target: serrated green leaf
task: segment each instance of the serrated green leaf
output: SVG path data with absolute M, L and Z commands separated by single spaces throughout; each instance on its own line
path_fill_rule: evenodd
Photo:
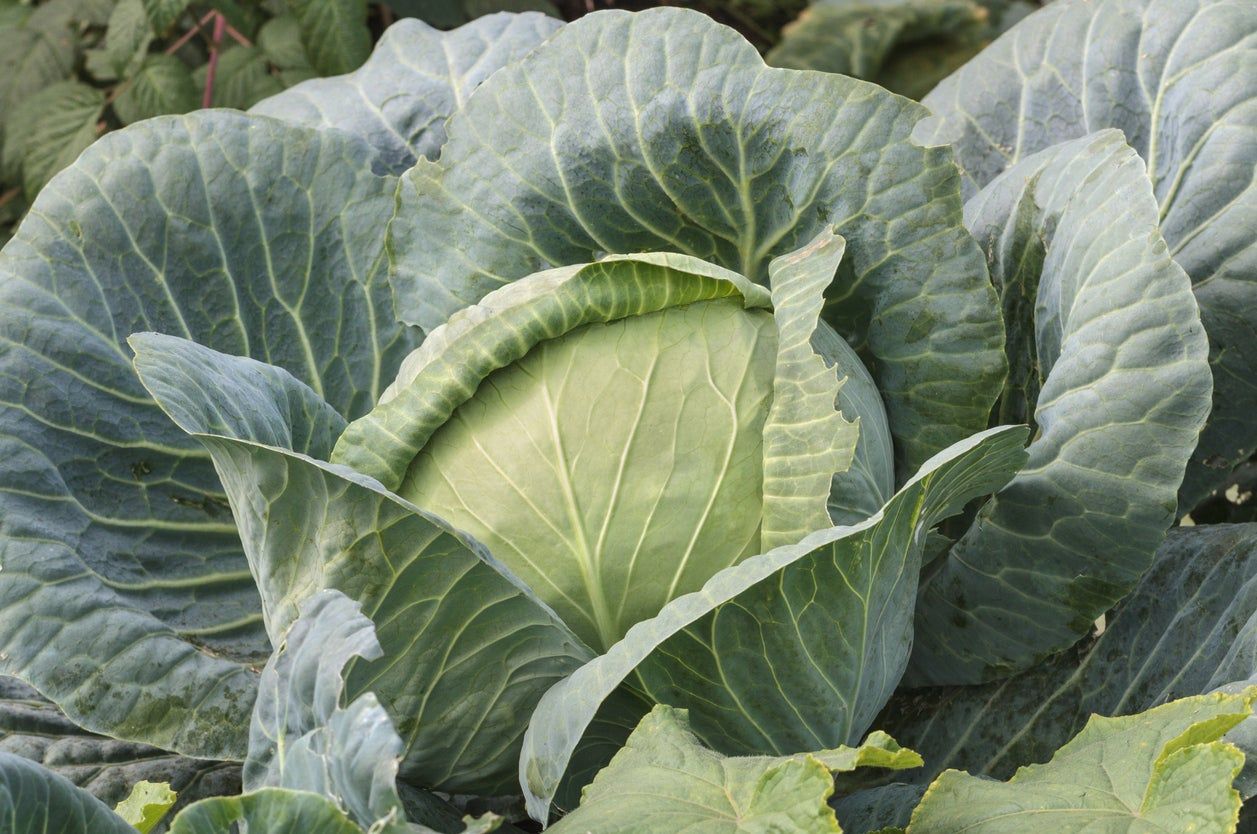
M 108 806 L 62 777 L 24 758 L 0 751 L 0 829 L 9 834 L 136 834 L 135 830 L 114 813 Z
M 184 334 L 215 347 L 266 357 L 316 387 L 338 412 L 356 417 L 370 406 L 416 339 L 394 322 L 388 288 L 381 280 L 382 229 L 392 210 L 395 181 L 372 174 L 373 149 L 347 134 L 321 132 L 223 110 L 149 120 L 106 135 L 47 187 L 0 259 L 0 469 L 0 633 L 4 634 L 0 671 L 30 679 L 77 723 L 99 732 L 208 758 L 242 757 L 258 667 L 270 652 L 258 595 L 222 488 L 207 453 L 164 415 L 135 377 L 124 335 L 145 328 Z
M 119 119 L 128 124 L 145 119 L 168 114 L 181 114 L 195 109 L 199 106 L 198 93 L 191 72 L 182 61 L 171 55 L 155 54 L 146 57 L 141 66 L 114 101 L 112 106 Z
M 164 34 L 179 19 L 190 4 L 192 0 L 142 0 L 144 10 L 153 31 L 159 34 Z
M 1199 831 L 1203 834 L 1228 834 L 1234 830 L 1241 803 L 1232 783 L 1245 758 L 1239 750 L 1220 740 L 1225 732 L 1249 716 L 1256 689 L 1243 696 L 1215 694 L 1182 699 L 1133 716 L 1118 718 L 1092 717 L 1083 730 L 1044 764 L 1023 767 L 1005 784 L 949 769 L 926 792 L 908 827 L 909 834 L 1071 834 L 1096 831 L 1131 833 Z
M 301 38 L 300 24 L 293 14 L 282 14 L 267 21 L 259 30 L 257 44 L 269 61 L 281 70 L 313 70 L 305 51 Z
M 952 143 L 971 193 L 1032 153 L 1107 128 L 1119 128 L 1145 162 L 1159 210 L 1159 225 L 1170 254 L 1191 278 L 1210 343 L 1210 361 L 1215 382 L 1213 409 L 1180 491 L 1180 513 L 1186 513 L 1257 450 L 1257 385 L 1257 318 L 1249 314 L 1257 305 L 1257 237 L 1251 234 L 1257 212 L 1257 180 L 1250 175 L 1257 142 L 1257 5 L 1245 0 L 1106 0 L 1057 0 L 1025 18 L 935 90 L 925 101 L 936 117 L 922 122 L 914 136 L 927 144 Z
M 363 67 L 345 76 L 315 80 L 258 103 L 251 111 L 313 127 L 352 131 L 380 149 L 382 161 L 392 173 L 401 174 L 420 157 L 435 158 L 445 139 L 445 122 L 475 88 L 497 69 L 521 58 L 562 25 L 558 20 L 535 14 L 483 17 L 453 32 L 441 33 L 416 20 L 400 20 L 386 31 Z M 267 26 L 277 25 L 280 17 Z
M 371 51 L 371 37 L 367 25 L 367 0 L 288 0 L 289 7 L 299 23 L 301 35 L 310 64 L 322 75 L 334 75 L 353 72 L 367 59 Z
M 164 819 L 171 810 L 177 800 L 177 796 L 168 783 L 156 783 L 141 781 L 133 786 L 132 793 L 115 807 L 115 812 L 126 822 L 133 827 L 141 834 L 147 834 Z
M 144 7 L 144 0 L 119 0 L 110 16 L 104 42 L 103 51 L 117 78 L 128 78 L 135 74 L 143 63 L 154 34 Z
M 911 752 L 898 747 L 891 738 L 879 734 L 857 748 L 846 748 L 782 757 L 725 757 L 705 747 L 691 731 L 685 711 L 658 705 L 636 728 L 621 751 L 585 790 L 579 807 L 549 829 L 558 834 L 595 831 L 604 834 L 672 834 L 683 829 L 724 834 L 787 831 L 793 834 L 838 834 L 841 830 L 827 801 L 833 791 L 833 774 L 861 767 L 914 768 L 921 760 Z
M 105 102 L 104 93 L 77 81 L 65 81 L 54 84 L 25 100 L 15 109 L 6 128 L 3 154 L 5 171 L 11 174 L 20 173 L 23 190 L 29 200 L 33 200 L 43 186 L 59 171 L 68 165 L 97 138 L 99 121 Z
M 217 65 L 212 95 L 211 106 L 246 110 L 262 99 L 277 94 L 284 89 L 283 83 L 272 71 L 265 55 L 257 46 L 231 46 L 221 51 Z M 203 92 L 207 83 L 208 65 L 203 65 L 194 70 L 193 77 L 199 92 Z

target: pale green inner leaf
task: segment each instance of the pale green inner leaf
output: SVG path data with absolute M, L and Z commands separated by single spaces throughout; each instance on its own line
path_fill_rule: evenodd
M 745 309 L 739 300 L 720 300 L 667 309 L 630 319 L 588 325 L 535 347 L 521 361 L 491 374 L 433 437 L 413 463 L 399 493 L 481 540 L 590 644 L 608 648 L 634 623 L 654 615 L 671 598 L 699 588 L 715 572 L 759 551 L 763 474 L 763 427 L 772 396 L 777 336 L 769 313 Z

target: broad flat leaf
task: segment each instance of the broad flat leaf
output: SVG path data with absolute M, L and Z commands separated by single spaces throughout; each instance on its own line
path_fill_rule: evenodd
M 919 99 L 935 84 L 979 51 L 989 30 L 991 13 L 975 0 L 819 0 L 804 10 L 797 20 L 783 29 L 781 42 L 766 54 L 766 61 L 774 66 L 832 72 L 874 81 L 901 95 Z
M 681 830 L 726 833 L 787 831 L 802 834 L 838 834 L 841 830 L 826 802 L 833 790 L 833 773 L 864 767 L 910 768 L 919 764 L 919 758 L 879 733 L 860 747 L 821 751 L 786 757 L 725 757 L 705 747 L 691 731 L 685 712 L 658 705 L 637 727 L 624 748 L 585 790 L 580 807 L 549 829 L 558 834 L 572 834 L 597 831 L 601 834 L 672 834 Z
M 403 19 L 387 29 L 363 67 L 345 76 L 308 81 L 254 105 L 252 112 L 314 127 L 348 130 L 361 136 L 379 149 L 382 160 L 392 173 L 402 174 L 420 157 L 435 158 L 445 139 L 445 120 L 460 107 L 472 90 L 500 67 L 516 61 L 562 25 L 558 20 L 537 14 L 499 14 L 477 20 L 452 32 L 442 33 L 417 20 Z
M 353 72 L 363 63 L 371 52 L 371 35 L 367 25 L 367 0 L 288 0 L 288 6 L 298 21 L 307 55 L 311 64 L 321 75 L 333 75 Z
M 1248 0 L 1058 0 L 1020 22 L 963 69 L 945 81 L 924 101 L 937 116 L 921 123 L 914 135 L 923 141 L 955 144 L 969 194 L 1033 152 L 1107 128 L 1118 128 L 1146 162 L 1159 208 L 1160 227 L 1172 256 L 1192 278 L 1209 340 L 1215 385 L 1212 416 L 1194 456 L 1179 497 L 1182 512 L 1187 512 L 1257 449 L 1257 389 L 1248 382 L 1257 376 L 1257 332 L 1251 312 L 1257 302 L 1257 187 L 1251 164 L 1257 152 L 1257 6 Z
M 940 453 L 878 513 L 859 525 L 821 530 L 795 545 L 778 548 L 718 573 L 699 591 L 672 601 L 655 617 L 633 626 L 622 641 L 550 690 L 532 715 L 520 763 L 520 777 L 533 819 L 543 819 L 572 755 L 603 700 L 626 680 L 656 702 L 688 708 L 697 734 L 711 747 L 726 753 L 791 752 L 858 741 L 899 680 L 911 642 L 910 612 L 925 531 L 972 499 L 1004 484 L 1024 461 L 1024 429 L 1007 427 L 986 432 Z
M 1256 689 L 1244 696 L 1215 694 L 1184 699 L 1136 715 L 1119 718 L 1093 717 L 1079 734 L 1055 754 L 1050 762 L 1022 768 L 1005 784 L 949 769 L 927 790 L 908 827 L 909 834 L 1006 834 L 1107 832 L 1137 834 L 1198 831 L 1207 834 L 1232 833 L 1242 803 L 1232 783 L 1244 760 L 1243 753 L 1219 738 L 1248 715 Z
M 8 120 L 3 151 L 3 169 L 15 177 L 19 172 L 23 188 L 28 200 L 32 200 L 53 175 L 68 165 L 97 138 L 99 120 L 105 104 L 104 92 L 77 81 L 61 81 L 46 88 L 20 103 Z
M 132 338 L 142 379 L 175 420 L 209 449 L 223 478 L 261 592 L 268 623 L 276 642 L 296 616 L 299 602 L 322 589 L 336 589 L 356 601 L 374 624 L 385 655 L 377 663 L 355 663 L 347 675 L 346 701 L 374 691 L 394 718 L 407 752 L 400 773 L 410 782 L 453 792 L 510 793 L 524 721 L 546 689 L 590 657 L 589 652 L 556 617 L 476 543 L 382 488 L 376 481 L 289 448 L 286 437 L 327 436 L 306 425 L 326 409 L 313 391 L 281 371 L 247 359 L 218 354 L 185 340 L 148 334 Z
M 1140 580 L 1174 518 L 1179 483 L 1210 408 L 1211 380 L 1207 363 L 1208 347 L 1187 276 L 1169 256 L 1157 226 L 1157 209 L 1142 161 L 1115 130 L 1061 144 L 1026 159 L 997 178 L 966 204 L 965 221 L 986 251 L 1005 312 L 1010 376 L 995 419 L 1003 423 L 1031 422 L 1038 428 L 1026 470 L 980 509 L 973 524 L 947 554 L 930 565 L 922 579 L 913 660 L 906 678 L 908 685 L 977 683 L 1028 668 L 1077 641 Z
M 222 797 L 204 800 L 183 811 L 175 819 L 169 834 L 224 834 L 231 831 L 240 834 L 273 834 L 277 832 L 292 832 L 302 834 L 363 834 L 363 829 L 353 823 L 331 799 L 313 793 L 277 788 L 268 788 L 238 797 Z
M 106 805 L 64 778 L 24 758 L 0 752 L 0 829 L 9 834 L 136 834 L 135 829 L 128 825 Z
M 928 689 L 896 695 L 876 724 L 924 755 L 926 769 L 908 774 L 904 781 L 929 780 L 947 767 L 1005 779 L 1019 766 L 1044 761 L 1082 727 L 1090 714 L 1126 715 L 1140 712 L 1170 700 L 1209 692 L 1230 683 L 1257 679 L 1257 524 L 1183 528 L 1173 531 L 1135 591 L 1109 616 L 1103 634 L 1021 675 L 985 686 Z M 1257 793 L 1257 780 L 1241 782 L 1245 795 Z M 1245 749 L 1257 752 L 1257 747 L 1241 743 Z
M 693 255 L 764 283 L 772 257 L 798 249 L 830 225 L 847 241 L 844 264 L 828 293 L 825 318 L 864 355 L 886 404 L 902 479 L 938 450 L 983 428 L 1003 373 L 1002 328 L 978 248 L 962 227 L 955 170 L 947 148 L 918 148 L 906 139 L 925 109 L 870 85 L 832 74 L 809 74 L 766 68 L 754 48 L 733 31 L 694 11 L 660 8 L 638 13 L 596 12 L 564 27 L 529 55 L 488 78 L 451 118 L 439 163 L 421 160 L 404 176 L 390 233 L 391 274 L 401 318 L 429 331 L 495 288 L 549 267 L 589 262 L 607 253 L 670 251 Z
M 233 46 L 222 51 L 217 65 L 211 103 L 213 107 L 246 110 L 258 102 L 283 90 L 285 85 L 280 78 L 272 73 L 265 54 L 256 46 Z M 207 64 L 199 67 L 192 74 L 198 90 L 198 101 L 207 83 Z
M 197 89 L 190 70 L 180 59 L 170 55 L 156 54 L 146 57 L 141 66 L 112 104 L 114 111 L 123 122 L 128 124 L 144 119 L 167 114 L 180 114 L 196 109 L 200 103 Z
M 46 188 L 0 257 L 0 460 L 0 634 L 0 671 L 30 679 L 76 722 L 95 731 L 207 758 L 242 757 L 258 666 L 270 652 L 258 594 L 224 495 L 207 453 L 164 415 L 137 380 L 124 339 L 137 329 L 165 330 L 286 367 L 310 384 L 342 415 L 357 416 L 374 401 L 415 338 L 393 320 L 388 288 L 380 281 L 381 231 L 392 209 L 393 180 L 371 174 L 373 151 L 359 140 L 221 111 L 147 121 L 105 136 Z
M 156 783 L 141 781 L 134 786 L 131 794 L 115 807 L 115 813 L 132 826 L 141 834 L 148 834 L 165 818 L 177 801 L 177 796 L 168 783 Z
M 34 690 L 12 678 L 0 678 L 0 751 L 32 760 L 59 774 L 111 806 L 123 801 L 140 782 L 147 781 L 169 783 L 178 796 L 175 811 L 204 797 L 238 793 L 241 787 L 240 766 L 234 763 L 188 758 L 145 745 L 123 742 L 90 733 L 76 726 Z

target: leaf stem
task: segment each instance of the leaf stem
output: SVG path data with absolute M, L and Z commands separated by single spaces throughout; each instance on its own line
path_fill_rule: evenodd
M 213 91 L 221 44 L 226 25 L 226 19 L 221 12 L 214 11 L 209 14 L 213 16 L 214 24 L 207 70 L 205 87 L 202 102 L 202 108 L 208 108 L 212 106 Z
M 212 19 L 218 13 L 212 10 L 204 16 L 192 27 L 163 51 L 168 55 L 172 54 L 190 41 L 197 33 L 201 31 L 202 27 Z

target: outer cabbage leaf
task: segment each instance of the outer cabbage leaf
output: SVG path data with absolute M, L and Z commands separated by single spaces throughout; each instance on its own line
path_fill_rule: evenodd
M 451 32 L 441 32 L 416 19 L 401 19 L 382 35 L 364 66 L 346 75 L 308 80 L 252 106 L 251 112 L 317 128 L 350 131 L 378 149 L 380 162 L 390 173 L 400 174 L 421 158 L 435 158 L 445 140 L 445 122 L 476 86 L 499 68 L 517 60 L 563 24 L 540 13 L 511 14 L 501 13 L 480 18 Z
M 360 605 L 374 625 L 385 655 L 376 662 L 353 664 L 346 678 L 346 700 L 374 691 L 395 718 L 407 752 L 400 772 L 407 781 L 452 792 L 506 793 L 512 790 L 523 721 L 548 687 L 590 657 L 590 653 L 555 616 L 477 543 L 361 475 L 272 442 L 309 433 L 300 423 L 325 407 L 311 389 L 285 372 L 245 358 L 222 355 L 183 339 L 146 334 L 132 337 L 137 368 L 145 384 L 174 420 L 210 450 L 229 496 L 274 634 L 282 635 L 296 618 L 299 603 L 323 589 L 337 589 Z M 294 399 L 305 404 L 300 408 L 287 407 Z
M 6 753 L 0 753 L 0 828 L 8 834 L 136 834 L 135 829 L 128 825 L 105 804 L 63 777 L 29 760 Z
M 202 801 L 182 812 L 171 825 L 170 834 L 224 834 L 231 831 L 240 834 L 270 834 L 274 832 L 299 832 L 303 834 L 363 834 L 363 829 L 353 823 L 331 799 L 314 793 L 280 788 L 267 788 L 238 797 L 221 797 Z
M 1118 718 L 1093 717 L 1079 734 L 1055 754 L 1050 762 L 1022 768 L 1005 784 L 949 769 L 927 791 L 912 817 L 908 834 L 1009 834 L 1107 832 L 1137 834 L 1196 831 L 1223 834 L 1233 833 L 1242 802 L 1232 783 L 1245 758 L 1240 751 L 1220 738 L 1249 714 L 1256 689 L 1243 696 L 1215 694 L 1182 699 L 1134 716 Z
M 370 173 L 373 151 L 359 140 L 221 110 L 148 121 L 106 136 L 48 186 L 0 257 L 0 458 L 0 630 L 5 634 L 0 669 L 32 681 L 76 722 L 95 731 L 204 757 L 241 756 L 258 663 L 269 651 L 255 587 L 221 488 L 205 451 L 170 423 L 136 379 L 123 338 L 138 329 L 162 329 L 285 366 L 316 388 L 337 411 L 353 417 L 371 404 L 415 338 L 393 318 L 388 288 L 380 281 L 381 229 L 392 208 L 393 181 Z
M 1172 255 L 1192 279 L 1210 342 L 1210 357 L 1215 383 L 1212 415 L 1188 471 L 1178 502 L 1185 513 L 1225 479 L 1232 469 L 1257 451 L 1257 424 L 1251 418 L 1257 406 L 1257 333 L 1251 312 L 1257 305 L 1257 184 L 1252 164 L 1257 151 L 1257 6 L 1247 0 L 1058 0 L 1019 23 L 969 64 L 941 84 L 925 101 L 937 117 L 920 123 L 915 138 L 954 145 L 970 193 L 1033 152 L 1107 128 L 1118 128 L 1146 162 L 1159 210 L 1160 227 Z
M 0 678 L 0 751 L 29 759 L 64 777 L 111 806 L 123 801 L 137 784 L 146 781 L 168 783 L 178 796 L 174 811 L 205 797 L 238 793 L 241 787 L 240 766 L 235 763 L 189 758 L 145 745 L 119 741 L 87 732 L 70 721 L 36 691 L 13 678 Z
M 919 99 L 937 83 L 977 53 L 986 43 L 992 15 L 987 7 L 973 0 L 818 0 L 801 13 L 798 19 L 784 28 L 781 41 L 765 57 L 774 66 L 839 73 L 873 81 L 901 95 Z
M 862 353 L 886 404 L 902 479 L 938 450 L 984 428 L 1003 373 L 1002 329 L 978 249 L 963 229 L 955 170 L 948 148 L 920 148 L 906 140 L 925 109 L 868 84 L 838 76 L 766 68 L 754 49 L 734 32 L 695 12 L 661 7 L 636 14 L 611 11 L 592 14 L 566 26 L 528 56 L 486 80 L 447 124 L 449 138 L 438 163 L 421 160 L 404 177 L 390 234 L 391 275 L 401 318 L 431 331 L 457 311 L 507 283 L 553 266 L 590 262 L 607 253 L 673 251 L 694 255 L 763 283 L 772 257 L 798 249 L 831 224 L 848 245 L 844 265 L 828 293 L 825 318 Z
M 908 775 L 907 781 L 929 780 L 947 767 L 1005 779 L 1019 766 L 1044 761 L 1082 727 L 1090 714 L 1130 715 L 1173 699 L 1196 695 L 1257 678 L 1257 524 L 1183 528 L 1173 531 L 1135 591 L 1109 616 L 1103 634 L 1025 673 L 981 687 L 938 688 L 902 693 L 891 700 L 876 724 L 923 753 L 926 768 Z M 1254 719 L 1233 732 L 1233 740 L 1247 751 L 1257 752 L 1257 747 L 1240 735 L 1257 723 Z M 1245 797 L 1257 793 L 1257 780 L 1247 772 L 1240 785 Z
M 623 749 L 585 790 L 580 807 L 549 829 L 558 834 L 581 832 L 652 834 L 667 834 L 688 829 L 713 833 L 788 831 L 803 834 L 837 834 L 841 831 L 826 801 L 833 791 L 833 774 L 861 767 L 911 768 L 920 764 L 920 758 L 883 734 L 875 734 L 858 748 L 841 748 L 785 757 L 725 757 L 703 746 L 690 730 L 685 711 L 658 705 L 637 727 Z
M 544 820 L 572 755 L 605 698 L 627 681 L 654 701 L 689 709 L 696 734 L 716 750 L 733 753 L 811 749 L 858 740 L 899 681 L 911 642 L 910 612 L 926 530 L 970 500 L 1002 486 L 1024 462 L 1024 429 L 1007 427 L 984 432 L 937 455 L 878 513 L 858 525 L 817 531 L 797 544 L 781 547 L 715 574 L 701 590 L 670 602 L 656 617 L 636 624 L 619 643 L 547 692 L 531 719 L 519 771 L 532 817 Z
M 1157 210 L 1141 160 L 1116 131 L 1105 131 L 1031 155 L 996 179 L 966 205 L 966 222 L 986 251 L 1005 312 L 1010 375 L 997 415 L 998 422 L 1029 422 L 1038 427 L 1026 469 L 978 512 L 972 526 L 922 577 L 913 660 L 906 680 L 910 685 L 975 683 L 1029 667 L 1086 635 L 1094 621 L 1134 588 L 1174 519 L 1177 490 L 1211 403 L 1206 340 L 1187 276 L 1169 256 L 1157 228 Z

